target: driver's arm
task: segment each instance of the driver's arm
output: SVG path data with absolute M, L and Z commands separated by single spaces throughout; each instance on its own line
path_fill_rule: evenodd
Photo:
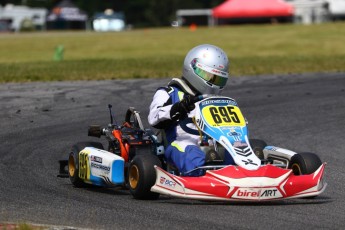
M 167 128 L 172 125 L 175 121 L 172 121 L 170 113 L 172 106 L 172 101 L 166 89 L 162 87 L 162 89 L 157 90 L 154 96 L 150 106 L 150 111 L 148 116 L 148 120 L 149 124 L 155 128 L 159 129 L 163 129 Z

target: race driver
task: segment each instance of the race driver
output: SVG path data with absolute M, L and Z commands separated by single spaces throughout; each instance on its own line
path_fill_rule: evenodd
M 206 155 L 200 148 L 200 135 L 192 119 L 195 113 L 195 103 L 198 103 L 198 95 L 206 94 L 217 95 L 223 90 L 229 77 L 229 61 L 226 53 L 220 48 L 216 46 L 208 44 L 204 44 L 195 47 L 188 52 L 184 60 L 182 78 L 173 78 L 168 84 L 168 86 L 159 88 L 155 93 L 150 108 L 148 119 L 149 124 L 155 128 L 164 130 L 166 135 L 167 145 L 165 152 L 165 158 L 168 163 L 173 165 L 183 174 L 205 164 Z M 227 159 L 227 164 L 233 163 L 233 159 Z

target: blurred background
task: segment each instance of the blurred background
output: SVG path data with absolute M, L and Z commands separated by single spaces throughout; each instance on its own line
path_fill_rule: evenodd
M 135 28 L 174 26 L 175 27 L 186 26 L 212 26 L 232 24 L 257 23 L 292 23 L 307 24 L 320 23 L 341 20 L 345 20 L 345 0 L 225 0 L 163 0 L 46 0 L 0 0 L 0 31 L 5 32 L 56 30 L 84 30 L 107 31 L 118 31 Z

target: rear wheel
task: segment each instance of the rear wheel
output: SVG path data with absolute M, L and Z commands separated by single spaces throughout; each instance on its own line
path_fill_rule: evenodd
M 155 155 L 149 154 L 141 154 L 135 156 L 131 162 L 128 171 L 128 183 L 129 189 L 131 193 L 135 199 L 151 200 L 158 199 L 159 195 L 160 194 L 149 191 L 154 184 L 156 180 L 156 171 L 155 173 L 154 165 L 161 167 L 161 163 L 159 159 Z
M 263 150 L 267 145 L 267 143 L 265 141 L 257 139 L 250 139 L 249 141 L 252 149 L 255 154 L 258 158 L 262 160 L 263 158 L 264 160 L 264 155 Z
M 69 155 L 68 164 L 68 172 L 71 183 L 76 187 L 84 187 L 86 184 L 83 180 L 79 178 L 79 152 L 85 148 L 86 147 L 94 147 L 100 149 L 104 149 L 102 144 L 98 142 L 80 142 L 74 145 L 73 144 L 71 151 Z
M 320 159 L 316 154 L 308 152 L 304 152 L 293 155 L 290 161 L 288 169 L 289 168 L 293 170 L 294 175 L 304 175 L 314 173 L 322 164 L 321 160 Z

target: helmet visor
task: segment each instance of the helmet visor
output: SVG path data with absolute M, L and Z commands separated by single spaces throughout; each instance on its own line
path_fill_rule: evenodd
M 212 84 L 220 87 L 224 87 L 225 86 L 228 79 L 228 73 L 221 71 L 217 69 L 211 68 L 202 64 L 198 62 L 193 61 L 192 64 L 193 69 L 195 74 L 197 75 L 206 81 Z

